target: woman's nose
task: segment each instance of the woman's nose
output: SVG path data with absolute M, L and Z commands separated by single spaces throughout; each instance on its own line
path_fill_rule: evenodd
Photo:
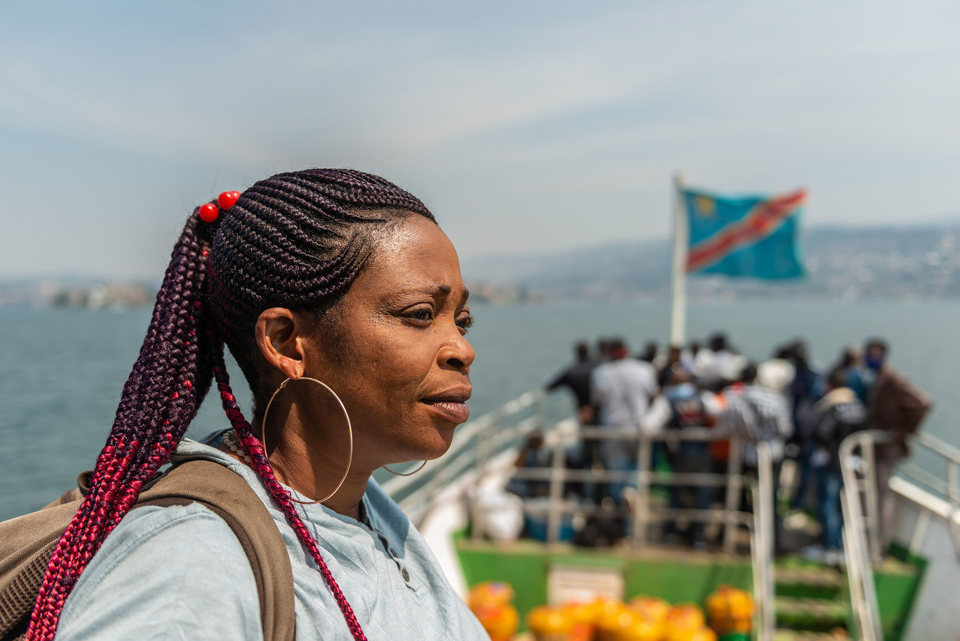
M 460 331 L 459 327 L 456 327 L 452 336 L 441 352 L 441 365 L 445 365 L 463 370 L 468 370 L 475 359 L 476 354 L 474 349 L 470 343 Z

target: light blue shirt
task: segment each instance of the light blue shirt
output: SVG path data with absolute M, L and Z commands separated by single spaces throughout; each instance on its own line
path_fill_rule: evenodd
M 258 593 L 246 554 L 227 523 L 199 504 L 168 507 L 147 506 L 131 511 L 110 535 L 77 582 L 64 606 L 57 634 L 57 640 L 148 639 L 262 639 Z M 371 479 L 363 499 L 364 523 L 342 515 L 318 504 L 296 506 L 317 544 L 326 563 L 354 611 L 368 640 L 435 639 L 489 640 L 478 621 L 452 589 L 426 543 L 392 499 Z M 277 523 L 290 555 L 294 579 L 297 640 L 353 640 L 338 606 L 315 565 L 250 468 L 216 449 L 223 435 L 215 432 L 201 443 L 184 438 L 178 453 L 200 451 L 241 475 L 259 496 Z M 295 499 L 310 500 L 294 491 Z

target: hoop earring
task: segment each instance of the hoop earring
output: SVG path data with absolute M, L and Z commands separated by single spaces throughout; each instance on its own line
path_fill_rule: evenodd
M 424 460 L 419 467 L 410 472 L 404 473 L 400 473 L 396 472 L 390 468 L 386 464 L 381 466 L 390 473 L 396 476 L 406 477 L 411 476 L 422 470 L 425 466 L 428 461 Z
M 267 450 L 266 437 L 268 412 L 275 398 L 285 387 L 291 381 L 305 380 L 318 384 L 327 390 L 335 399 L 343 412 L 346 422 L 348 434 L 349 448 L 347 463 L 342 476 L 333 491 L 325 497 L 314 501 L 303 501 L 291 498 L 294 502 L 305 505 L 310 505 L 324 502 L 332 497 L 340 490 L 346 479 L 352 464 L 353 450 L 353 439 L 351 419 L 340 397 L 328 385 L 317 379 L 306 377 L 295 379 L 287 377 L 276 389 L 268 401 L 261 420 L 262 428 L 261 443 L 264 449 L 264 456 L 267 457 Z

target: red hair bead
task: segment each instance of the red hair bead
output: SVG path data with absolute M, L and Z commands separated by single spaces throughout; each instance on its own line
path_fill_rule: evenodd
M 215 222 L 219 216 L 219 210 L 217 206 L 211 203 L 207 203 L 199 207 L 199 216 L 202 221 L 209 223 Z
M 240 197 L 240 193 L 236 191 L 228 191 L 222 193 L 218 196 L 217 203 L 222 210 L 228 210 L 234 206 Z

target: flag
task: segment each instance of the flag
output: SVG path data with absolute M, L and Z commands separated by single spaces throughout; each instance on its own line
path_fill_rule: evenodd
M 771 197 L 724 197 L 702 191 L 682 190 L 682 196 L 688 220 L 689 246 L 686 268 L 687 272 L 694 272 L 766 279 L 781 279 L 801 277 L 805 275 L 799 243 L 799 221 L 806 198 L 806 191 L 800 190 L 786 195 Z

